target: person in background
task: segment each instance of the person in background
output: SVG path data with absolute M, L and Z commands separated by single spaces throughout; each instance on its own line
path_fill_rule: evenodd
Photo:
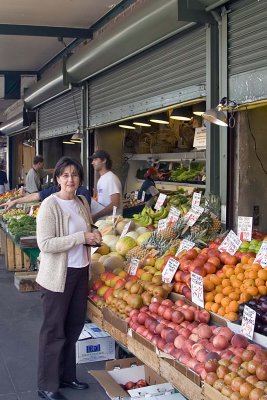
M 109 154 L 103 150 L 98 150 L 89 158 L 92 159 L 92 165 L 95 171 L 99 173 L 100 177 L 97 183 L 97 200 L 104 208 L 92 216 L 94 221 L 95 221 L 105 216 L 112 215 L 113 213 L 113 206 L 117 207 L 116 214 L 122 214 L 122 188 L 120 180 L 111 170 L 112 166 L 112 161 Z
M 0 194 L 1 194 L 5 193 L 5 191 L 9 190 L 8 179 L 7 181 L 7 176 L 6 172 L 5 172 L 3 167 L 3 163 L 1 163 L 0 172 Z
M 83 196 L 76 196 L 76 192 L 83 180 L 83 170 L 81 164 L 77 161 L 67 157 L 62 157 L 56 164 L 54 174 L 54 183 L 58 185 L 59 191 L 49 196 L 42 202 L 37 217 L 37 241 L 40 251 L 40 265 L 36 280 L 41 287 L 41 297 L 44 315 L 39 338 L 38 392 L 39 398 L 51 400 L 56 399 L 67 400 L 58 389 L 64 387 L 80 390 L 87 389 L 89 384 L 80 382 L 76 379 L 76 364 L 75 345 L 84 325 L 86 315 L 88 287 L 88 275 L 90 268 L 90 262 L 91 246 L 99 245 L 102 238 L 98 231 L 91 232 L 92 220 L 88 203 Z
M 156 179 L 158 174 L 158 170 L 154 167 L 150 167 L 144 175 L 145 179 L 138 193 L 138 199 L 141 200 L 142 198 L 143 192 L 145 192 L 144 202 L 147 202 L 152 200 L 155 195 L 156 197 L 159 193 L 158 189 L 156 188 L 154 179 Z
M 33 160 L 33 164 L 32 168 L 28 171 L 26 178 L 26 192 L 28 193 L 32 193 L 39 192 L 42 188 L 42 179 L 49 173 L 53 173 L 53 169 L 48 169 L 44 170 L 44 160 L 42 156 L 38 155 L 36 155 Z

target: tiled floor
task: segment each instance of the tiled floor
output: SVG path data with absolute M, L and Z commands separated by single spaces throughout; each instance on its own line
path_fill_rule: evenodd
M 28 293 L 20 293 L 15 287 L 13 283 L 14 279 L 14 273 L 8 272 L 5 267 L 3 258 L 0 256 L 0 400 L 33 400 L 38 399 L 36 383 L 37 375 L 37 355 L 38 335 L 42 317 L 41 306 L 38 292 Z M 98 383 L 88 374 L 88 370 L 93 369 L 102 369 L 105 363 L 90 363 L 77 365 L 77 378 L 90 384 L 90 389 L 83 391 L 77 391 L 69 389 L 62 389 L 62 392 L 68 400 L 105 400 L 109 398 Z

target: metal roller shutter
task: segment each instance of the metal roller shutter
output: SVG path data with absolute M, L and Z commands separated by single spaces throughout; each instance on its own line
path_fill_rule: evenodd
M 74 88 L 70 91 L 50 101 L 39 108 L 38 119 L 38 136 L 40 140 L 69 134 L 75 131 L 81 122 L 82 102 L 82 87 Z
M 90 126 L 96 126 L 162 107 L 199 97 L 205 95 L 206 69 L 206 29 L 202 27 L 170 39 L 130 59 L 89 81 L 89 112 Z
M 229 76 L 261 68 L 266 66 L 267 42 L 267 1 L 251 0 L 239 0 L 230 5 L 231 11 L 228 16 L 228 54 Z

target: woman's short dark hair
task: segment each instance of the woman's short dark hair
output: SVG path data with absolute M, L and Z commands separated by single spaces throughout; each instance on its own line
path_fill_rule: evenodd
M 80 186 L 83 182 L 84 177 L 84 173 L 83 168 L 80 162 L 76 160 L 69 157 L 61 157 L 56 164 L 53 176 L 53 180 L 55 185 L 57 185 L 58 184 L 57 179 L 58 178 L 62 175 L 66 167 L 70 166 L 74 166 L 77 170 L 79 176 L 80 182 Z

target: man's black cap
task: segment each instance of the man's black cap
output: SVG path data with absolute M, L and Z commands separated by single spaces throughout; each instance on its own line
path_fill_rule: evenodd
M 102 160 L 106 159 L 110 159 L 110 154 L 103 150 L 97 150 L 93 155 L 88 158 L 93 159 L 100 158 Z

